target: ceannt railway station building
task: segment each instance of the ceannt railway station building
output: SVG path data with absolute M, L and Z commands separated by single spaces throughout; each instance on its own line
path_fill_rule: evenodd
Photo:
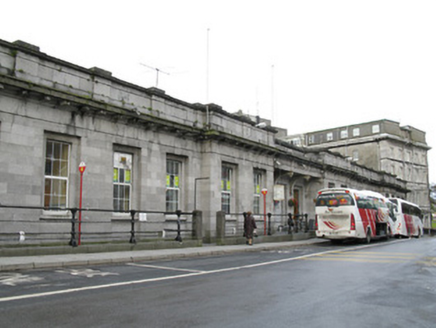
M 84 208 L 105 210 L 83 213 L 83 220 L 89 223 L 96 221 L 104 224 L 94 226 L 88 224 L 87 229 L 113 231 L 121 221 L 130 219 L 130 209 L 146 212 L 135 228 L 160 230 L 175 219 L 175 210 L 187 213 L 197 210 L 202 212 L 202 234 L 205 241 L 212 240 L 216 237 L 216 212 L 223 211 L 228 221 L 239 220 L 242 213 L 250 210 L 260 219 L 265 212 L 274 214 L 273 231 L 286 222 L 286 213 L 306 213 L 313 218 L 315 210 L 314 203 L 318 190 L 330 186 L 372 190 L 387 195 L 406 198 L 409 190 L 405 181 L 390 173 L 361 165 L 325 148 L 306 148 L 293 145 L 280 138 L 282 131 L 242 114 L 232 114 L 215 104 L 190 103 L 174 98 L 157 88 L 146 88 L 123 81 L 101 68 L 85 68 L 47 55 L 36 46 L 20 41 L 12 42 L 0 41 L 0 201 L 1 205 L 35 207 L 32 211 L 22 208 L 5 208 L 1 211 L 0 228 L 3 233 L 15 233 L 19 230 L 44 230 L 50 221 L 50 229 L 61 229 L 64 220 L 71 220 L 71 212 L 63 209 L 78 207 L 81 193 Z M 82 178 L 78 169 L 81 162 L 87 163 Z

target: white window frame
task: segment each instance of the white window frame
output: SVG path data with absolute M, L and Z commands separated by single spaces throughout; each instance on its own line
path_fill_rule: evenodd
M 113 209 L 115 214 L 125 215 L 124 211 L 125 212 L 131 210 L 132 203 L 133 181 L 133 154 L 125 152 L 118 151 L 114 151 L 113 156 Z M 129 193 L 128 198 L 124 197 L 115 197 L 115 190 L 116 186 L 121 187 L 128 188 Z M 128 201 L 128 208 L 124 207 L 117 208 L 116 204 L 116 200 L 121 200 Z M 118 190 L 118 196 L 121 194 Z
M 358 161 L 359 159 L 359 152 L 356 148 L 354 151 L 353 149 L 352 155 L 353 153 L 352 160 L 354 161 Z
M 180 209 L 181 193 L 181 189 L 180 187 L 182 178 L 183 166 L 183 162 L 179 160 L 171 158 L 166 158 L 166 189 L 165 206 L 166 212 L 175 212 Z M 176 197 L 176 201 L 172 200 L 168 201 L 168 194 L 173 192 Z M 176 204 L 176 209 L 171 208 L 170 204 Z M 176 170 L 172 169 L 176 168 Z
M 353 137 L 361 136 L 360 135 L 360 128 L 353 128 Z
M 66 141 L 58 140 L 55 138 L 47 138 L 45 141 L 45 157 L 44 164 L 45 162 L 44 181 L 44 196 L 43 200 L 44 204 L 44 207 L 48 207 L 59 208 L 54 210 L 45 210 L 44 213 L 52 213 L 63 214 L 67 212 L 66 210 L 62 210 L 61 208 L 68 208 L 69 204 L 70 165 L 72 144 Z M 46 184 L 48 179 L 52 182 L 65 182 L 65 206 L 60 206 L 60 204 L 52 205 L 52 193 L 47 194 Z M 51 152 L 52 156 L 48 157 L 48 152 L 49 142 L 54 147 L 56 145 L 67 146 L 68 152 L 66 160 L 61 153 L 59 158 L 54 158 L 54 149 L 52 148 Z M 59 171 L 60 175 L 47 174 L 47 170 L 48 160 L 52 161 L 51 162 L 50 169 L 51 174 L 55 170 L 53 165 L 57 162 L 61 162 L 58 164 L 66 163 L 66 168 L 62 169 L 60 166 Z M 46 204 L 46 197 L 49 197 L 50 201 L 49 205 Z M 53 187 L 52 183 L 50 185 L 50 192 L 53 191 L 52 187 Z M 62 174 L 62 172 L 66 172 L 66 174 Z M 63 147 L 60 149 L 63 150 Z
M 314 144 L 315 142 L 315 136 L 314 135 L 310 135 L 308 138 L 308 143 L 310 144 Z
M 372 125 L 372 132 L 373 134 L 380 133 L 380 125 L 378 124 L 374 125 Z
M 229 165 L 223 164 L 221 170 L 221 209 L 224 213 L 228 214 L 231 213 L 232 201 L 233 168 Z
M 261 171 L 255 170 L 253 173 L 253 184 L 254 189 L 253 202 L 253 214 L 260 214 L 261 208 L 261 192 L 263 179 L 263 175 Z
M 333 141 L 333 132 L 330 132 L 326 134 L 326 141 Z
M 342 140 L 343 139 L 348 138 L 348 130 L 341 130 L 340 135 Z

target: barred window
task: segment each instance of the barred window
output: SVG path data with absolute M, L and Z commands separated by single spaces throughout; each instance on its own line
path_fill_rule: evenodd
M 130 211 L 131 207 L 132 174 L 132 154 L 116 152 L 114 153 L 113 184 L 113 205 L 114 211 Z
M 180 209 L 179 202 L 180 202 L 181 172 L 182 163 L 175 160 L 167 159 L 166 166 L 166 212 L 174 212 Z
M 51 140 L 46 140 L 45 172 L 44 205 L 44 206 L 51 208 L 66 208 L 68 203 L 69 170 L 70 149 L 71 145 L 68 143 Z

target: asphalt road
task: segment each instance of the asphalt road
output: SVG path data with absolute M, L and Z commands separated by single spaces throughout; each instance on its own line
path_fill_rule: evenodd
M 0 327 L 9 327 L 242 327 L 434 327 L 436 320 L 436 238 L 426 238 L 373 243 L 369 245 L 355 244 L 335 246 L 328 243 L 273 251 L 170 261 L 135 263 L 113 266 L 78 267 L 59 270 L 0 273 Z

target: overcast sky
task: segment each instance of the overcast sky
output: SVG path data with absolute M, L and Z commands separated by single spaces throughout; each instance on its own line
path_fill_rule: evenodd
M 271 119 L 274 125 L 287 129 L 289 134 L 301 133 L 381 119 L 388 119 L 426 131 L 428 146 L 436 147 L 435 115 L 436 99 L 436 0 L 267 0 L 153 0 L 123 1 L 77 0 L 73 1 L 45 0 L 13 0 L 1 4 L 0 38 L 10 42 L 21 40 L 37 45 L 42 52 L 87 68 L 96 66 L 112 72 L 113 76 L 145 87 L 158 86 L 171 96 L 189 102 L 216 103 L 229 112 L 241 111 Z M 436 183 L 436 151 L 429 151 L 430 181 Z

